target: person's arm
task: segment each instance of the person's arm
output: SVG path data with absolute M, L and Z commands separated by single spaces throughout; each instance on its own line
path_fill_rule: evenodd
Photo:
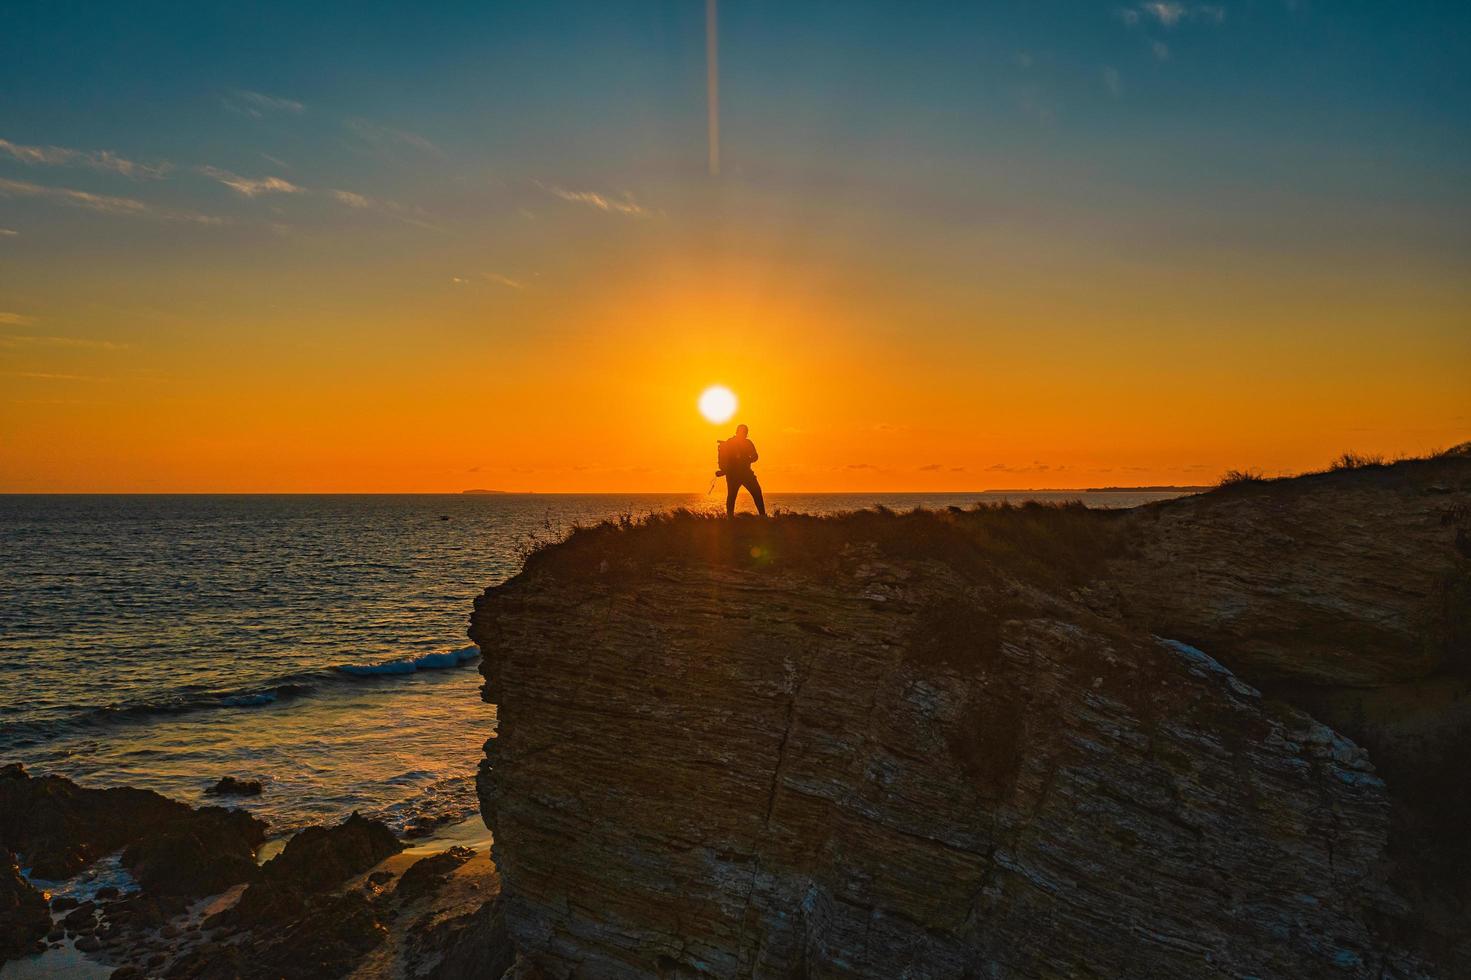
M 753 463 L 758 460 L 759 456 L 753 443 L 748 440 L 749 450 L 748 459 L 748 463 Z

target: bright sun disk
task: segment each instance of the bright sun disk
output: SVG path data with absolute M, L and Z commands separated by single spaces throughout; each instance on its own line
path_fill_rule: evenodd
M 734 415 L 737 405 L 737 399 L 733 392 L 723 386 L 716 385 L 708 388 L 701 394 L 698 402 L 699 410 L 708 421 L 719 424 L 727 421 Z

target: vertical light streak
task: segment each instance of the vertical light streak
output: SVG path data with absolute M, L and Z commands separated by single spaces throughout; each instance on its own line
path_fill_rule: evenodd
M 718 177 L 720 172 L 719 92 L 718 83 L 718 23 L 717 0 L 706 0 L 707 38 L 707 94 L 709 173 L 711 177 Z

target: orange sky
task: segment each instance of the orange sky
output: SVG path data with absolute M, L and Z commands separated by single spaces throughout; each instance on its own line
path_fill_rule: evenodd
M 283 283 L 290 257 L 262 275 L 270 290 L 190 278 L 169 285 L 186 312 L 119 309 L 111 342 L 56 341 L 98 315 L 95 302 L 8 327 L 0 486 L 6 491 L 457 491 L 471 487 L 544 491 L 703 491 L 714 463 L 713 439 L 727 432 L 696 413 L 695 398 L 711 382 L 731 386 L 764 458 L 758 468 L 770 490 L 959 490 L 1210 482 L 1228 467 L 1254 466 L 1273 473 L 1321 466 L 1339 451 L 1420 452 L 1461 441 L 1471 429 L 1464 367 L 1471 359 L 1454 294 L 1416 308 L 1425 333 L 1387 342 L 1381 323 L 1403 315 L 1406 285 L 1336 306 L 1270 279 L 1233 292 L 1226 303 L 1214 282 L 1171 282 L 1141 298 L 1136 284 L 1090 282 L 1085 268 L 1073 289 L 1037 295 L 1026 281 L 917 291 L 890 281 L 863 258 L 823 266 L 791 256 L 780 264 L 723 253 L 714 262 L 653 243 L 564 291 L 536 281 L 521 289 L 399 270 L 411 285 L 376 286 L 374 269 L 335 271 L 338 282 Z
M 737 7 L 721 34 L 721 169 L 706 163 L 703 5 L 578 6 L 575 18 L 538 5 L 406 15 L 403 23 L 358 22 L 353 45 L 322 44 L 340 25 L 303 7 L 297 36 L 253 20 L 179 11 L 178 37 L 112 21 L 69 55 L 42 8 L 0 43 L 0 82 L 17 95 L 0 106 L 0 492 L 704 491 L 720 428 L 695 412 L 699 392 L 717 382 L 738 393 L 768 491 L 956 490 L 1210 483 L 1229 467 L 1283 473 L 1321 467 L 1341 451 L 1414 455 L 1471 439 L 1471 217 L 1462 91 L 1453 31 L 1426 13 L 1400 25 L 1407 48 L 1385 44 L 1387 8 L 1330 24 L 1307 4 L 1216 10 L 1138 5 L 1080 15 L 1067 33 L 1034 4 L 944 8 L 919 18 L 882 5 L 791 10 L 783 22 Z M 284 68 L 265 78 L 258 45 L 280 46 Z M 1363 40 L 1350 59 L 1336 39 L 1350 29 Z

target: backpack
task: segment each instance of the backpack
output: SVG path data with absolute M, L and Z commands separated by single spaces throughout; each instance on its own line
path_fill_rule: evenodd
M 730 444 L 735 440 L 717 440 L 717 457 L 718 475 L 722 475 L 738 468 L 743 464 L 735 446 Z

